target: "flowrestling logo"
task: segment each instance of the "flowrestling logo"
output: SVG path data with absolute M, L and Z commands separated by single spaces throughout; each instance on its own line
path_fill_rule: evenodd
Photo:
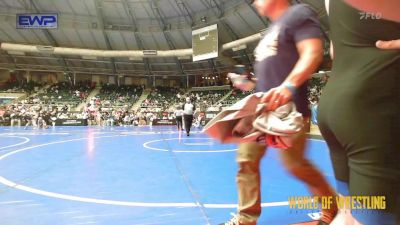
M 57 29 L 58 27 L 58 14 L 54 13 L 43 13 L 41 14 L 17 14 L 16 17 L 16 28 L 19 29 Z
M 363 20 L 371 19 L 374 20 L 378 20 L 382 18 L 382 13 L 377 12 L 377 13 L 361 12 L 359 12 L 360 16 L 360 19 Z

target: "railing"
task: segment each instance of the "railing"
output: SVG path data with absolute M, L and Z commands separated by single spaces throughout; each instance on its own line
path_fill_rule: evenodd
M 192 92 L 199 91 L 212 91 L 216 90 L 214 91 L 221 90 L 229 90 L 232 88 L 228 85 L 224 85 L 222 86 L 214 86 L 198 87 L 192 87 Z

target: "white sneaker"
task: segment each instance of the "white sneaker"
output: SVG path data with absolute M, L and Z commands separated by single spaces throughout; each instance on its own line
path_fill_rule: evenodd
M 245 224 L 241 224 L 239 221 L 239 216 L 237 214 L 231 213 L 232 217 L 230 220 L 224 223 L 220 224 L 221 225 L 243 225 Z

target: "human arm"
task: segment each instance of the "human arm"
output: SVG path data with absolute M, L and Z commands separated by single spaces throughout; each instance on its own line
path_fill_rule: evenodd
M 380 40 L 376 42 L 376 47 L 377 47 L 381 49 L 388 50 L 396 50 L 394 49 L 400 50 L 400 39 L 395 40 L 385 41 Z
M 310 39 L 305 39 L 296 43 L 296 47 L 299 54 L 299 58 L 293 69 L 283 83 L 279 86 L 268 91 L 263 98 L 261 102 L 268 103 L 267 110 L 274 110 L 280 106 L 285 104 L 292 99 L 294 93 L 287 87 L 290 86 L 295 89 L 301 86 L 304 82 L 308 80 L 312 74 L 319 66 L 323 59 L 323 46 L 321 38 L 308 38 Z

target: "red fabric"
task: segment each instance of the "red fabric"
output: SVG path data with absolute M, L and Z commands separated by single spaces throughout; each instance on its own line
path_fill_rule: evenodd
M 270 146 L 281 149 L 287 149 L 291 146 L 286 145 L 282 139 L 281 138 L 283 137 L 272 135 L 266 135 L 266 142 L 268 146 Z

